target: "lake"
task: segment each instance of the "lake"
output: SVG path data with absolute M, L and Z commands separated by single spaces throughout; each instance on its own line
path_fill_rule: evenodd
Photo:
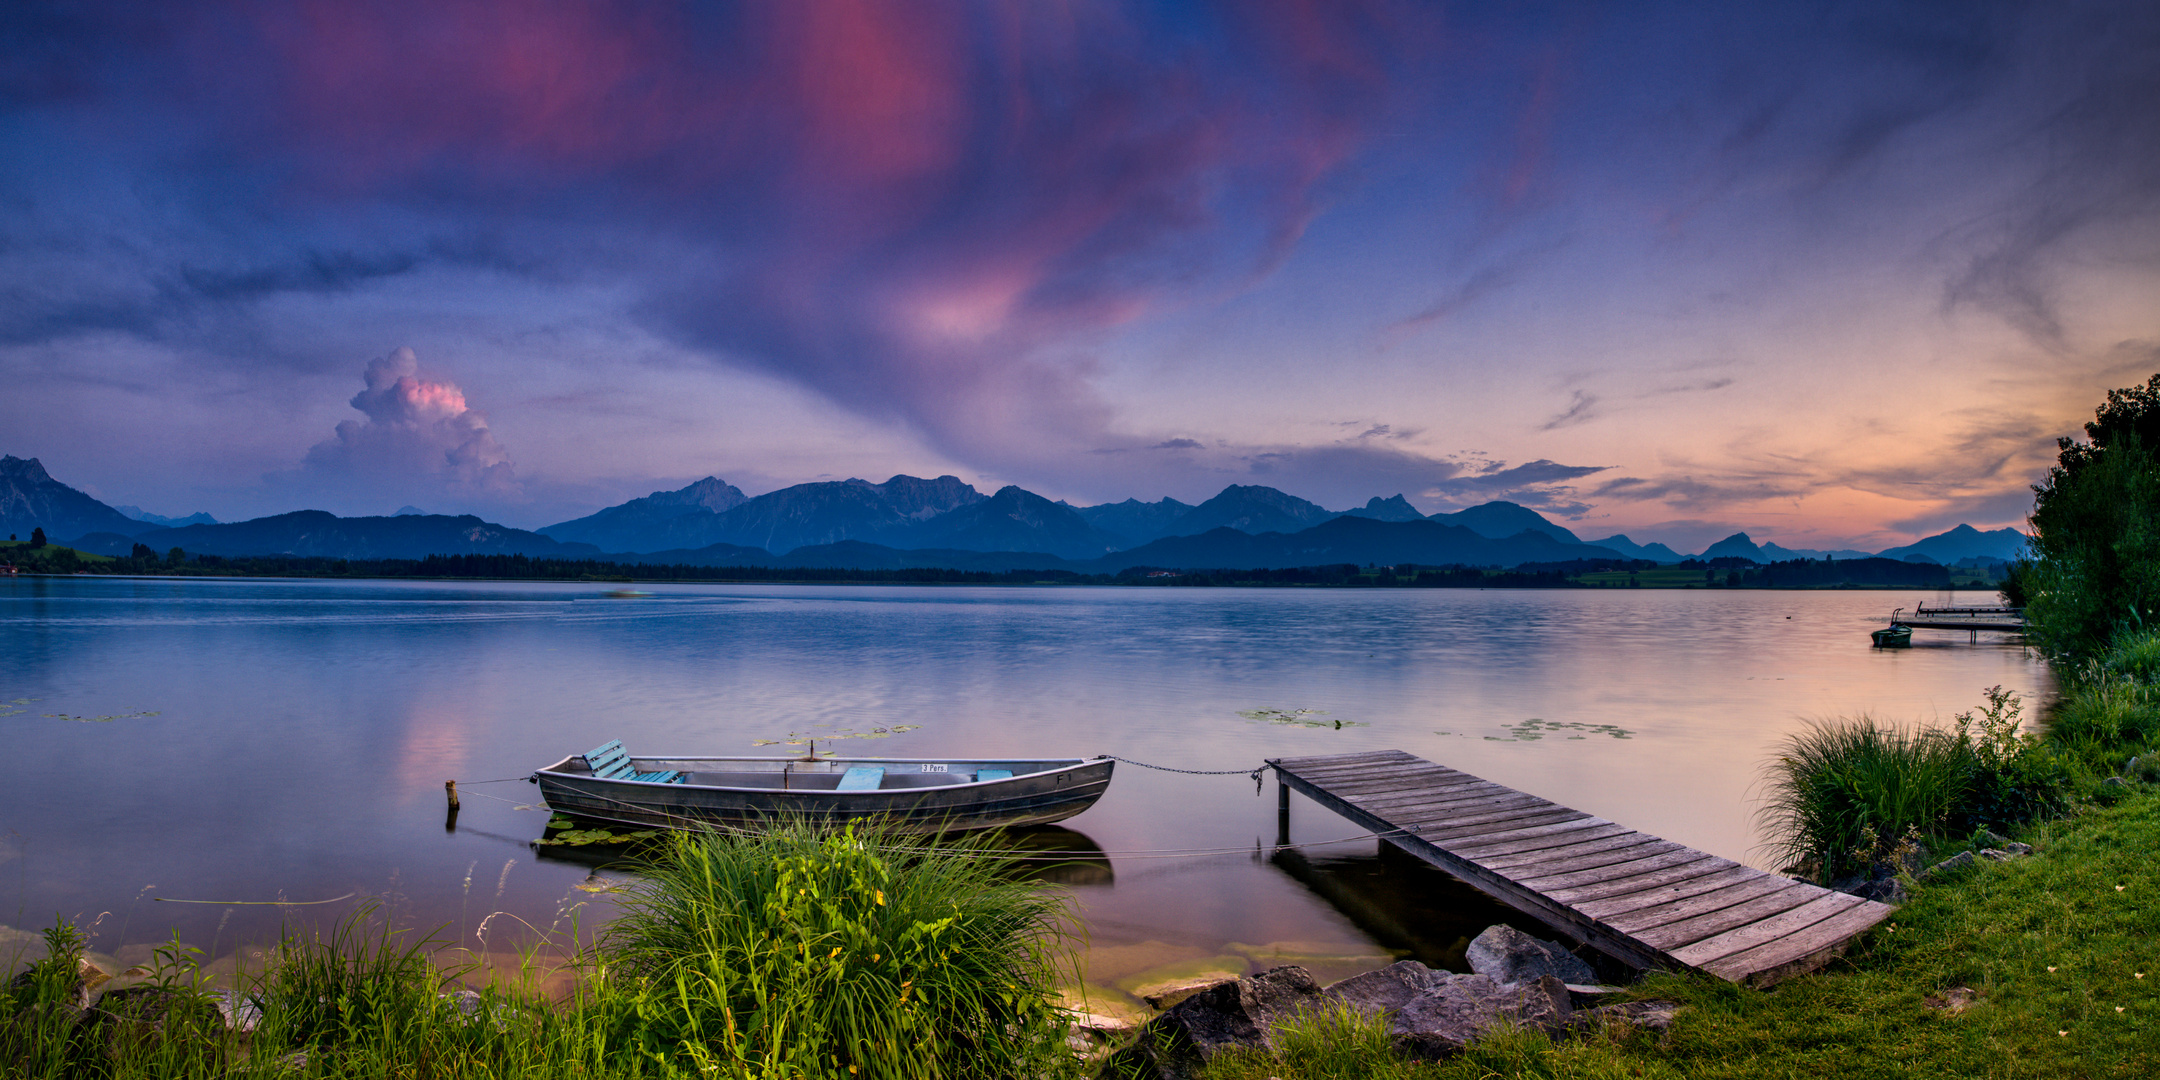
M 1949 596 L 1879 591 L 1411 590 L 868 587 L 651 585 L 652 598 L 609 599 L 604 585 L 168 579 L 0 579 L 0 703 L 13 767 L 0 802 L 0 955 L 60 914 L 95 927 L 94 951 L 132 963 L 173 932 L 215 956 L 274 938 L 281 918 L 344 912 L 364 896 L 383 897 L 398 922 L 501 952 L 517 939 L 515 919 L 546 929 L 604 922 L 618 872 L 532 850 L 546 820 L 521 778 L 538 766 L 618 737 L 638 755 L 772 753 L 754 740 L 921 725 L 877 741 L 830 744 L 848 753 L 903 757 L 1089 756 L 1102 753 L 1190 770 L 1250 769 L 1266 758 L 1395 747 L 1701 849 L 1772 869 L 1753 821 L 1760 766 L 1780 739 L 1810 718 L 1861 714 L 1945 724 L 1997 683 L 2024 694 L 2031 715 L 2054 691 L 2045 667 L 2010 637 L 1919 631 L 1911 650 L 1872 650 L 1867 635 L 1893 608 Z M 1277 852 L 1276 792 L 1243 776 L 1188 776 L 1121 765 L 1102 802 L 1034 842 L 1106 854 L 1058 869 L 1086 919 L 1090 982 L 1127 991 L 1176 973 L 1304 962 L 1326 979 L 1408 956 L 1458 966 L 1464 938 L 1512 913 L 1375 843 L 1343 820 L 1293 797 L 1290 851 Z M 1312 727 L 1257 722 L 1239 714 L 1307 710 Z M 444 780 L 465 794 L 455 831 L 444 829 Z M 284 909 L 259 902 L 340 899 L 336 904 Z

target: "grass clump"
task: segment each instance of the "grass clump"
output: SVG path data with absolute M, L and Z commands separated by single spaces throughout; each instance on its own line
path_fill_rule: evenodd
M 1898 726 L 1865 716 L 1816 722 L 1790 737 L 1766 769 L 1768 793 L 1761 819 L 1783 864 L 1824 881 L 1909 867 L 1919 843 L 1963 839 L 1978 830 L 2007 827 L 2063 810 L 2074 779 L 2062 747 L 2022 728 L 2021 705 L 2016 695 L 1998 686 L 1986 689 L 1987 706 L 1957 715 L 1953 730 Z
M 1770 795 L 1764 815 L 1782 861 L 1825 878 L 1843 877 L 1860 869 L 1880 852 L 1885 840 L 1938 831 L 1964 796 L 1965 771 L 1955 740 L 1938 731 L 1900 727 L 1864 717 L 1815 722 L 1789 738 L 1769 770 Z
M 106 994 L 94 1002 L 79 975 L 85 941 L 63 920 L 47 933 L 47 956 L 0 992 L 0 1076 L 60 1080 L 283 1078 L 740 1078 L 955 1078 L 1078 1075 L 1052 995 L 1071 965 L 1064 899 L 1014 875 L 983 838 L 930 841 L 871 827 L 782 826 L 754 834 L 676 834 L 661 846 L 622 918 L 573 958 L 580 977 L 565 997 L 544 997 L 536 953 L 509 982 L 474 991 L 460 985 L 476 969 L 442 939 L 392 930 L 369 903 L 318 935 L 287 934 L 259 971 L 241 973 L 234 988 L 214 994 L 180 945 L 162 951 L 155 982 Z M 224 1022 L 228 1009 L 255 1017 L 250 1030 Z
M 1050 1000 L 1070 955 L 1060 936 L 1066 911 L 1062 898 L 1004 874 L 1005 864 L 977 839 L 929 841 L 874 827 L 852 826 L 836 831 L 793 824 L 745 834 L 676 834 L 602 939 L 606 983 L 621 1044 L 659 1065 L 712 1075 L 902 1078 L 1041 1075 L 1067 1057 Z

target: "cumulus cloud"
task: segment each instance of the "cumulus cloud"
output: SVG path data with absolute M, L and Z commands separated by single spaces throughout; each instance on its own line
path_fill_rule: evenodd
M 416 354 L 409 346 L 369 362 L 364 372 L 365 388 L 349 401 L 366 419 L 341 421 L 333 437 L 308 450 L 302 471 L 341 487 L 357 487 L 387 494 L 398 491 L 439 492 L 496 502 L 517 497 L 521 492 L 510 456 L 490 431 L 485 415 L 469 406 L 463 390 L 453 383 L 420 375 Z

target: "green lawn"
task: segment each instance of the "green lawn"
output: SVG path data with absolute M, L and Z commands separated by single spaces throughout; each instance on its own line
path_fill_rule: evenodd
M 1687 1006 L 1663 1041 L 1643 1034 L 1550 1044 L 1540 1034 L 1502 1038 L 1457 1060 L 1428 1067 L 1358 1055 L 1348 1038 L 1335 1038 L 1330 1049 L 1286 1062 L 1258 1054 L 1217 1060 L 1205 1075 L 1212 1080 L 1378 1076 L 1425 1077 L 2023 1077 L 2038 1078 L 2160 1076 L 2160 791 L 2149 786 L 2114 807 L 2089 806 L 2075 817 L 2035 826 L 2022 837 L 2036 848 L 2032 856 L 2002 864 L 1983 862 L 1954 878 L 1924 888 L 1890 921 L 1824 972 L 1758 992 L 1697 976 L 1653 975 L 1637 988 L 1635 997 L 1676 999 Z M 1960 986 L 1978 992 L 1976 1003 L 1956 1014 L 1929 1005 L 1929 998 Z

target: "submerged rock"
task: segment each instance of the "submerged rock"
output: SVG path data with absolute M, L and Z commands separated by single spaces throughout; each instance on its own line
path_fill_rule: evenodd
M 1465 956 L 1473 971 L 1503 985 L 1526 983 L 1548 975 L 1558 978 L 1562 983 L 1591 984 L 1596 982 L 1596 975 L 1589 966 L 1562 945 L 1537 939 L 1510 926 L 1502 924 L 1489 927 L 1470 943 Z
M 1167 1009 L 1197 993 L 1237 980 L 1240 976 L 1233 972 L 1209 972 L 1189 977 L 1171 979 L 1138 988 L 1133 993 L 1155 1009 Z

